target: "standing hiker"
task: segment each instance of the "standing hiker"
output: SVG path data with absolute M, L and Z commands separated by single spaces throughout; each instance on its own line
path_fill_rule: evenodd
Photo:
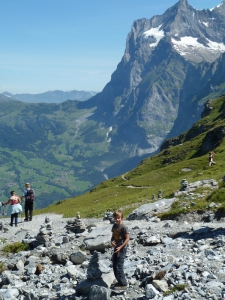
M 209 168 L 212 164 L 216 164 L 216 162 L 214 162 L 213 158 L 215 154 L 212 150 L 210 153 L 209 151 Z
M 25 189 L 23 193 L 22 199 L 25 198 L 25 217 L 24 221 L 32 221 L 33 207 L 33 203 L 35 199 L 35 194 L 33 189 L 31 188 L 29 183 L 26 183 L 25 185 Z
M 14 191 L 12 191 L 10 192 L 11 196 L 8 200 L 7 202 L 3 203 L 2 202 L 2 206 L 9 204 L 11 204 L 11 221 L 10 226 L 13 226 L 13 222 L 15 218 L 15 225 L 17 228 L 18 220 L 18 213 L 21 212 L 22 212 L 21 200 L 19 196 L 16 195 Z

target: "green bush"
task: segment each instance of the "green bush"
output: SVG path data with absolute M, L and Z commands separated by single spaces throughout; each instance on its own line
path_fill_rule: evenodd
M 18 253 L 18 252 L 27 250 L 27 249 L 29 245 L 30 244 L 26 244 L 21 242 L 14 242 L 16 243 L 6 245 L 6 246 L 2 248 L 2 251 L 5 253 Z
M 188 286 L 185 284 L 178 284 L 176 285 L 168 291 L 164 293 L 164 296 L 167 296 L 177 291 L 182 291 Z

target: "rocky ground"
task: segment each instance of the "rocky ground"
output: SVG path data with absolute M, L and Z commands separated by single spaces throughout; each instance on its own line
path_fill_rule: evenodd
M 1 239 L 6 239 L 0 248 L 6 244 L 21 241 L 30 245 L 28 250 L 14 254 L 0 254 L 0 261 L 4 263 L 4 269 L 0 276 L 0 299 L 14 300 L 49 299 L 77 299 L 102 300 L 115 299 L 126 300 L 162 299 L 166 300 L 181 299 L 225 299 L 225 221 L 224 216 L 216 217 L 216 213 L 193 214 L 173 220 L 163 221 L 152 215 L 157 210 L 163 210 L 172 203 L 174 199 L 162 199 L 154 204 L 146 204 L 134 211 L 124 223 L 128 226 L 131 240 L 128 248 L 125 269 L 129 285 L 125 291 L 116 292 L 113 288 L 115 281 L 111 264 L 112 250 L 110 246 L 111 228 L 110 215 L 106 216 L 105 220 L 71 218 L 73 219 L 64 219 L 60 216 L 52 214 L 35 216 L 32 222 L 20 223 L 17 228 L 8 226 L 8 220 L 3 220 L 1 224 Z

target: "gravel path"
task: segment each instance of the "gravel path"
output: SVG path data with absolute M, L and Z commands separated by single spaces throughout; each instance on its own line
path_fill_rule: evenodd
M 63 218 L 63 215 L 53 214 L 47 213 L 49 214 L 44 214 L 33 216 L 33 220 L 28 222 L 24 222 L 24 217 L 19 217 L 18 227 L 15 227 L 15 225 L 12 227 L 9 226 L 9 230 L 6 232 L 1 231 L 1 238 L 5 238 L 9 241 L 8 242 L 21 240 L 20 239 L 18 233 L 19 232 L 24 231 L 28 231 L 33 234 L 37 234 L 39 230 L 41 225 L 44 224 L 45 218 L 47 217 L 51 218 L 50 219 L 58 231 L 58 228 L 63 226 L 62 225 L 69 219 Z M 0 219 L 2 220 L 4 224 L 9 225 L 10 221 L 11 220 L 7 217 Z
M 74 219 L 74 217 L 72 218 L 63 218 L 63 215 L 54 214 L 50 213 L 45 213 L 47 214 L 34 215 L 32 221 L 26 222 L 24 222 L 24 217 L 19 217 L 18 222 L 18 227 L 15 227 L 15 225 L 12 227 L 9 226 L 10 220 L 9 216 L 1 219 L 0 219 L 3 223 L 5 225 L 10 229 L 6 232 L 1 231 L 1 238 L 3 238 L 7 239 L 6 243 L 10 243 L 19 241 L 21 240 L 21 236 L 19 233 L 22 231 L 27 231 L 32 235 L 37 235 L 39 231 L 41 226 L 45 223 L 45 218 L 48 217 L 52 223 L 53 225 L 53 234 L 56 233 L 58 234 L 65 227 L 68 220 Z M 100 227 L 103 224 L 102 219 L 83 219 L 86 225 L 97 222 Z M 1 244 L 0 247 L 1 249 Z

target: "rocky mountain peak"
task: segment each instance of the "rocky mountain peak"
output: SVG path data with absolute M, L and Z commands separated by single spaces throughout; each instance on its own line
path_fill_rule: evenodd
M 189 6 L 188 1 L 186 0 L 180 0 L 177 4 L 178 7 L 183 9 L 187 9 Z
M 212 13 L 214 11 L 221 13 L 223 13 L 224 15 L 225 11 L 225 1 L 222 1 L 221 3 L 212 9 L 211 8 Z
M 213 9 L 209 10 L 197 10 L 188 4 L 188 0 L 181 0 L 166 11 L 163 15 L 153 17 L 149 23 L 149 29 L 142 34 L 149 39 L 149 45 L 151 48 L 155 48 L 161 39 L 169 40 L 174 50 L 177 52 L 187 60 L 195 63 L 199 63 L 203 61 L 212 62 L 222 54 L 225 52 L 225 46 L 224 42 L 225 38 L 225 28 L 223 19 L 225 14 L 225 1 Z
M 180 0 L 161 15 L 156 15 L 149 19 L 146 18 L 135 20 L 127 37 L 125 53 L 112 76 L 110 81 L 103 90 L 89 101 L 90 105 L 97 107 L 92 118 L 105 124 L 110 128 L 110 147 L 121 147 L 131 157 L 142 156 L 156 151 L 165 138 L 174 136 L 190 128 L 200 117 L 204 104 L 201 100 L 214 90 L 224 92 L 224 88 L 220 88 L 220 82 L 224 82 L 222 75 L 224 71 L 223 65 L 220 59 L 225 51 L 225 1 L 211 9 L 198 10 L 189 5 L 188 0 Z M 208 81 L 214 76 L 212 83 Z

